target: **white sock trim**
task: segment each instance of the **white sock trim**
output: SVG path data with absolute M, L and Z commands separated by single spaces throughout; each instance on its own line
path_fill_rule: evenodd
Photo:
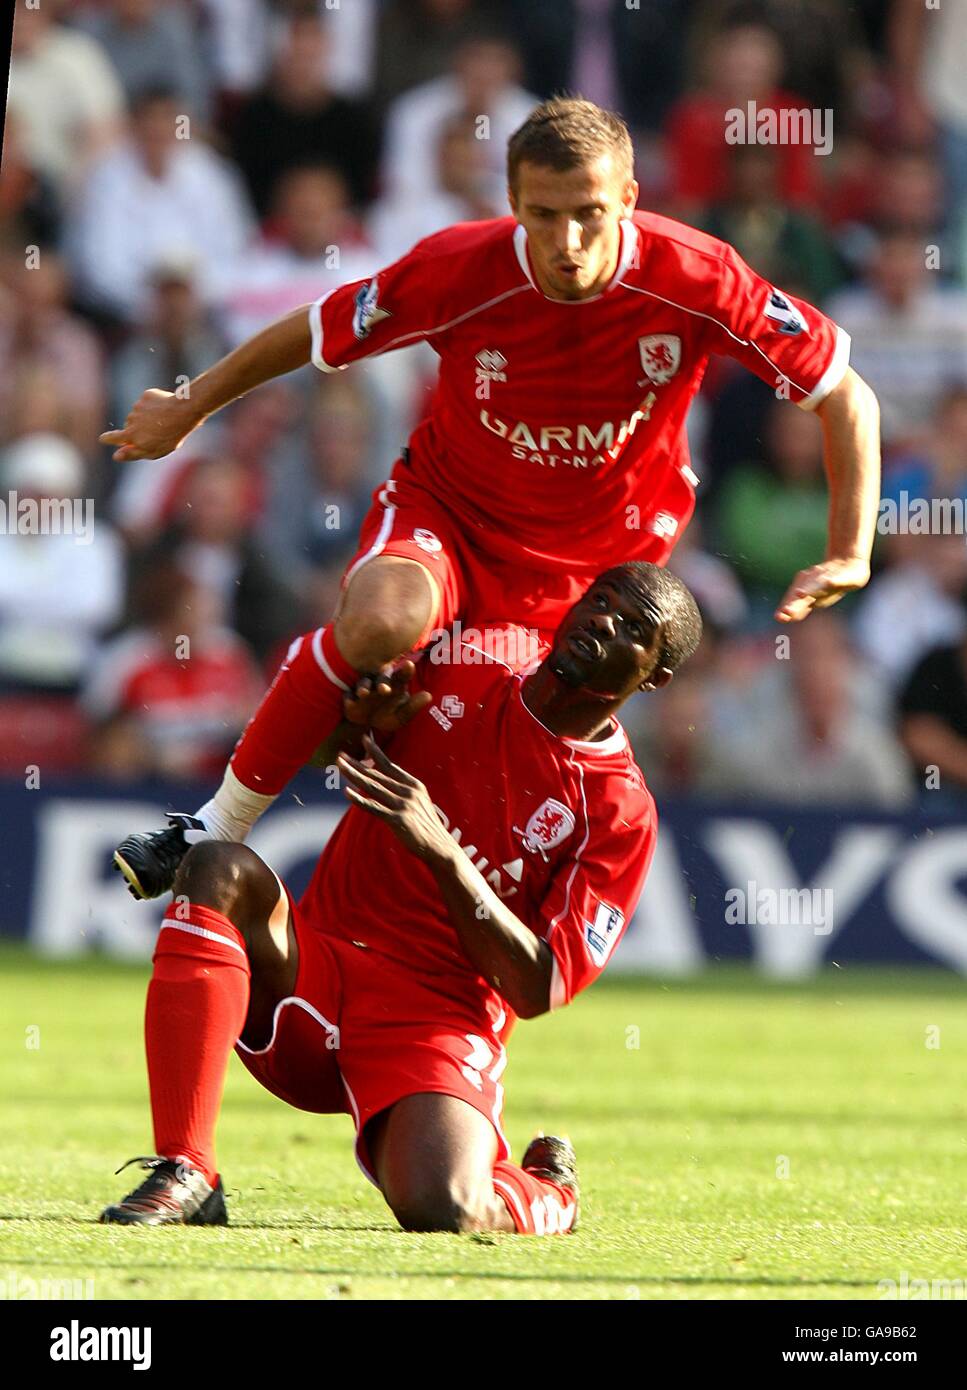
M 320 668 L 328 680 L 343 692 L 348 692 L 350 687 L 335 675 L 325 658 L 322 646 L 322 638 L 325 628 L 318 628 L 313 635 L 311 647 L 314 656 Z
M 173 928 L 235 949 L 244 956 L 246 952 L 238 943 L 223 935 L 201 927 L 191 923 L 174 920 L 166 917 L 161 924 L 161 929 L 168 928 Z

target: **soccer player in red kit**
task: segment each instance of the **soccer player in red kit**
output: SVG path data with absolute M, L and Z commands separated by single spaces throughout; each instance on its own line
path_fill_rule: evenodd
M 103 434 L 119 461 L 165 455 L 209 415 L 259 383 L 312 361 L 325 372 L 423 340 L 440 355 L 439 382 L 429 411 L 374 499 L 333 620 L 305 640 L 299 657 L 284 667 L 238 745 L 222 789 L 201 813 L 209 828 L 226 839 L 257 797 L 273 796 L 339 722 L 343 694 L 359 677 L 413 650 L 457 618 L 475 625 L 511 620 L 548 634 L 601 567 L 631 557 L 663 564 L 693 512 L 695 477 L 689 462 L 684 420 L 712 354 L 730 355 L 821 421 L 831 493 L 827 555 L 795 576 L 776 613 L 780 621 L 796 621 L 867 582 L 879 495 L 878 409 L 872 392 L 848 366 L 849 337 L 820 312 L 760 277 L 726 244 L 686 225 L 636 209 L 632 140 L 621 118 L 580 99 L 556 98 L 537 108 L 508 143 L 510 216 L 452 227 L 426 238 L 393 266 L 341 288 L 270 326 L 197 378 L 186 393 L 146 392 L 121 428 Z
M 650 563 L 634 562 L 603 572 L 564 619 L 548 654 L 521 673 L 465 637 L 445 665 L 424 657 L 418 670 L 421 712 L 391 736 L 388 753 L 366 734 L 367 762 L 341 752 L 349 809 L 325 848 L 305 895 L 296 905 L 270 869 L 245 845 L 197 842 L 171 870 L 176 897 L 160 931 L 146 1011 L 146 1043 L 157 1155 L 142 1186 L 101 1216 L 107 1222 L 221 1224 L 227 1217 L 214 1151 L 214 1129 L 227 1061 L 233 1045 L 258 1081 L 301 1110 L 354 1115 L 359 1163 L 406 1229 L 562 1233 L 572 1229 L 577 1209 L 576 1161 L 568 1141 L 540 1136 L 515 1166 L 501 1128 L 505 1043 L 514 1022 L 567 1004 L 604 969 L 637 903 L 656 840 L 656 809 L 615 714 L 633 693 L 662 687 L 698 644 L 702 625 L 692 596 L 678 578 Z

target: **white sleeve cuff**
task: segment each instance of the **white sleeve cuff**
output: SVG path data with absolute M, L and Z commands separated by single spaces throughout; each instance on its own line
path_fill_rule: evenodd
M 851 341 L 849 334 L 836 325 L 836 338 L 833 355 L 827 368 L 819 382 L 810 394 L 797 403 L 803 410 L 812 411 L 841 383 L 849 365 Z
M 340 367 L 334 366 L 326 362 L 323 353 L 323 333 L 321 313 L 322 306 L 328 298 L 335 291 L 331 290 L 314 302 L 309 309 L 309 322 L 311 337 L 311 357 L 312 363 L 317 369 L 329 373 L 344 370 L 347 364 Z

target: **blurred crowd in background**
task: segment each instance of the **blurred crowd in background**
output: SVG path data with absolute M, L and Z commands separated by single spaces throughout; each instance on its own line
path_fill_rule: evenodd
M 87 536 L 0 536 L 0 771 L 91 772 L 114 779 L 215 775 L 292 636 L 329 618 L 370 497 L 427 404 L 437 359 L 423 346 L 325 377 L 310 368 L 262 388 L 208 423 L 169 459 L 118 466 L 96 440 L 151 385 L 173 390 L 268 321 L 402 255 L 416 240 L 450 223 L 506 214 L 505 140 L 541 98 L 568 89 L 623 113 L 635 138 L 641 206 L 678 217 L 730 241 L 761 275 L 821 306 L 852 335 L 852 361 L 882 402 L 885 498 L 967 499 L 967 0 L 671 0 L 70 0 L 18 1 L 0 184 L 0 496 L 94 499 Z M 901 807 L 927 794 L 967 806 L 967 546 L 963 532 L 882 535 L 869 589 L 792 630 L 776 628 L 771 611 L 797 569 L 823 558 L 827 509 L 820 424 L 732 363 L 714 360 L 689 421 L 694 468 L 702 480 L 698 510 L 671 563 L 699 597 L 708 633 L 699 654 L 666 691 L 629 709 L 629 729 L 655 793 Z M 833 111 L 833 147 L 725 143 L 725 111 L 753 101 L 761 108 Z

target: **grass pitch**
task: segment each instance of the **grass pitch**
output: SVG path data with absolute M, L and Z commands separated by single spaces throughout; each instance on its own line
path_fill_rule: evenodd
M 112 1175 L 121 1161 L 152 1150 L 141 1034 L 146 969 L 102 962 L 42 963 L 8 947 L 0 959 L 0 1277 L 12 1297 L 18 1280 L 82 1280 L 95 1298 L 740 1299 L 877 1298 L 880 1279 L 967 1279 L 967 1102 L 964 1091 L 967 1025 L 962 982 L 942 973 L 835 969 L 802 986 L 768 985 L 739 969 L 720 970 L 694 983 L 605 980 L 561 1014 L 520 1025 L 510 1047 L 505 1128 L 518 1156 L 536 1129 L 568 1132 L 576 1144 L 584 1190 L 581 1231 L 559 1239 L 403 1234 L 353 1163 L 351 1120 L 297 1113 L 263 1092 L 233 1058 L 219 1133 L 219 1158 L 229 1195 L 230 1228 L 139 1230 L 95 1225 L 99 1207 L 135 1186 L 138 1170 Z

